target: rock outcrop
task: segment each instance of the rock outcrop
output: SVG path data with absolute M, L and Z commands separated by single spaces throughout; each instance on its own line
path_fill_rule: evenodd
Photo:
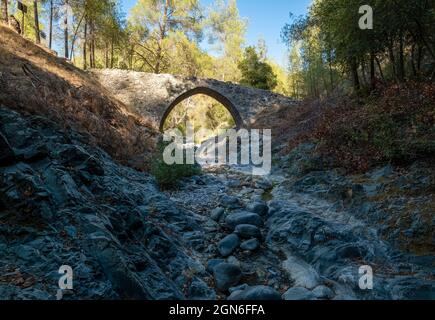
M 203 280 L 210 276 L 205 268 L 192 254 L 181 235 L 185 231 L 200 231 L 200 227 L 189 214 L 178 208 L 164 195 L 158 191 L 152 177 L 116 163 L 109 155 L 100 149 L 86 145 L 83 137 L 73 131 L 65 133 L 53 122 L 38 116 L 24 117 L 9 109 L 0 107 L 0 146 L 2 153 L 0 169 L 0 254 L 2 262 L 0 266 L 0 299 L 56 299 L 60 275 L 58 271 L 63 264 L 72 267 L 74 289 L 71 294 L 65 294 L 64 299 L 157 299 L 214 298 L 214 291 Z

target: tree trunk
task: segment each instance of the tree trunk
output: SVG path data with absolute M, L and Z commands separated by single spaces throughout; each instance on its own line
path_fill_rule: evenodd
M 92 70 L 93 67 L 92 51 L 92 43 L 91 39 L 89 39 L 88 50 L 89 50 L 89 65 Z M 90 33 L 89 35 L 89 38 L 91 37 Z
M 134 45 L 131 45 L 131 46 L 129 54 L 129 69 L 132 70 L 133 68 L 134 51 Z
M 91 58 L 92 68 L 94 68 L 96 67 L 95 50 L 95 26 L 94 21 L 91 21 Z
M 113 70 L 114 64 L 114 41 L 112 37 L 111 44 L 111 51 L 110 68 L 112 68 Z
M 379 71 L 381 77 L 383 81 L 384 82 L 385 82 L 385 78 L 383 72 L 381 64 L 379 59 L 375 56 L 375 58 Z
M 421 69 L 421 65 L 423 53 L 422 47 L 420 44 L 418 47 L 417 67 L 417 69 L 420 73 Z
M 93 56 L 95 52 L 93 47 L 94 41 L 93 42 L 94 35 L 93 33 L 94 31 L 92 18 L 89 22 L 89 62 L 90 68 L 94 68 L 95 67 L 94 63 L 95 61 L 94 56 Z
M 83 69 L 86 70 L 87 68 L 87 34 L 88 22 L 86 17 L 85 16 L 84 34 L 83 54 Z
M 365 59 L 362 59 L 361 62 L 361 71 L 363 83 L 363 85 L 367 85 L 368 81 L 367 82 L 366 70 L 366 66 Z
M 394 78 L 398 79 L 397 78 L 397 76 L 396 65 L 394 53 L 393 44 L 392 40 L 390 40 L 388 47 L 388 49 L 390 61 L 392 68 Z
M 411 48 L 411 65 L 413 76 L 416 77 L 417 75 L 417 71 L 415 61 L 415 49 L 416 45 L 414 43 Z
M 359 92 L 360 90 L 360 84 L 358 72 L 358 64 L 356 58 L 352 58 L 351 64 L 351 68 L 353 79 L 354 86 L 355 92 Z
M 8 0 L 3 0 L 1 1 L 2 5 L 1 19 L 4 23 L 8 24 L 9 19 L 8 16 Z
M 53 0 L 50 0 L 50 10 L 49 27 L 49 49 L 52 49 L 52 41 L 53 29 L 53 25 L 54 11 Z
M 375 90 L 376 88 L 376 83 L 375 66 L 375 56 L 376 56 L 374 52 L 372 51 L 371 50 L 370 59 L 370 76 L 371 90 Z
M 158 74 L 161 72 L 161 65 L 163 57 L 163 42 L 166 37 L 166 31 L 168 20 L 168 14 L 170 7 L 170 0 L 165 0 L 165 3 L 163 15 L 163 20 L 161 24 L 160 25 L 160 37 L 158 42 L 158 46 L 156 54 L 156 62 L 154 70 L 155 73 Z
M 68 14 L 67 9 L 64 13 L 64 55 L 67 60 L 69 57 L 69 41 L 68 36 L 69 38 L 68 23 Z M 68 0 L 65 1 L 66 7 L 64 8 L 66 8 L 68 4 Z
M 404 49 L 403 36 L 401 33 L 399 41 L 399 67 L 398 65 L 399 77 L 400 81 L 403 81 L 405 77 L 404 57 Z
M 85 13 L 83 13 L 77 25 L 77 26 L 74 31 L 71 43 L 70 57 L 72 58 L 74 54 L 75 44 L 77 38 L 78 32 L 85 16 Z
M 34 21 L 35 39 L 36 43 L 39 44 L 41 43 L 40 35 L 39 22 L 38 4 L 38 0 L 34 0 Z
M 109 68 L 109 45 L 107 41 L 105 43 L 105 47 L 104 51 L 105 55 L 105 67 L 106 69 Z
M 333 90 L 335 89 L 333 76 L 332 61 L 332 55 L 331 50 L 328 50 L 328 60 L 329 72 L 331 88 L 331 91 L 335 91 Z

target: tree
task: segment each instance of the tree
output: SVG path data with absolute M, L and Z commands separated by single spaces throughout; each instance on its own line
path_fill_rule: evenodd
M 200 38 L 201 35 L 200 22 L 202 18 L 198 0 L 180 0 L 176 1 L 166 0 L 139 0 L 132 10 L 130 22 L 133 29 L 133 36 L 132 40 L 134 47 L 134 52 L 138 59 L 141 63 L 141 67 L 148 67 L 153 73 L 160 73 L 168 67 L 168 39 L 171 34 L 177 30 L 181 30 L 192 38 Z
M 267 59 L 268 50 L 265 39 L 264 38 L 260 38 L 257 43 L 257 47 L 259 58 L 262 61 L 266 61 Z
M 213 68 L 213 59 L 207 53 L 202 51 L 196 42 L 190 41 L 186 35 L 180 31 L 176 31 L 169 39 L 170 41 L 168 55 L 170 62 L 167 71 L 172 74 L 177 74 L 185 76 L 204 77 L 211 77 Z
M 69 57 L 69 40 L 68 17 L 69 11 L 68 13 L 69 0 L 65 0 L 65 9 L 63 21 L 64 27 L 64 56 L 67 60 Z
M 245 40 L 245 35 L 248 22 L 240 17 L 236 0 L 229 0 L 226 2 L 223 0 L 217 0 L 213 5 L 212 9 L 210 9 L 209 16 L 206 23 L 209 29 L 209 40 L 210 44 L 218 44 L 216 51 L 220 54 L 219 58 L 215 60 L 215 77 L 223 81 L 239 82 L 241 76 L 238 68 L 238 64 L 243 57 L 243 47 Z
M 370 92 L 376 89 L 379 79 L 386 81 L 405 82 L 408 78 L 435 75 L 434 36 L 431 30 L 435 24 L 435 2 L 424 0 L 372 0 L 370 5 L 375 13 L 373 30 L 361 30 L 358 22 L 361 16 L 358 9 L 362 3 L 358 0 L 315 0 L 312 5 L 307 16 L 295 19 L 284 27 L 282 34 L 284 40 L 290 47 L 301 41 L 301 55 L 304 61 L 302 72 L 309 85 L 306 91 L 308 95 L 318 96 L 324 91 L 332 91 L 339 83 L 338 75 L 346 80 L 352 81 L 355 92 Z M 426 61 L 427 68 L 422 68 L 422 61 Z M 346 86 L 346 81 L 341 81 L 341 86 Z
M 273 90 L 277 85 L 277 76 L 273 72 L 272 67 L 268 64 L 261 61 L 254 47 L 248 47 L 245 51 L 244 59 L 239 63 L 239 68 L 242 74 L 242 78 L 240 82 L 243 85 L 245 85 L 260 89 L 269 90 Z
M 34 8 L 34 21 L 35 39 L 37 44 L 40 44 L 41 41 L 40 36 L 39 20 L 38 5 L 38 0 L 34 0 L 33 2 Z
M 1 19 L 3 22 L 7 24 L 9 20 L 8 19 L 8 0 L 2 0 L 1 2 L 2 6 Z
M 49 24 L 49 49 L 52 49 L 53 31 L 53 27 L 54 11 L 54 7 L 53 0 L 50 0 L 50 7 Z

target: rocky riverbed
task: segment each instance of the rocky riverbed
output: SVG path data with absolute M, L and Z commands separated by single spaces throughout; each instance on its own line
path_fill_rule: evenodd
M 73 269 L 73 290 L 65 292 L 64 299 L 228 299 L 245 300 L 280 299 L 295 300 L 340 299 L 435 299 L 435 279 L 433 195 L 433 167 L 427 164 L 417 164 L 406 172 L 398 172 L 388 166 L 360 176 L 349 177 L 336 170 L 303 172 L 297 165 L 307 162 L 303 155 L 309 147 L 279 159 L 271 175 L 266 177 L 255 177 L 235 168 L 208 168 L 203 175 L 186 179 L 176 191 L 160 192 L 151 176 L 117 164 L 105 152 L 88 144 L 85 138 L 72 131 L 65 133 L 55 124 L 40 117 L 24 117 L 2 106 L 0 110 L 0 299 L 56 299 L 60 266 L 67 265 Z M 373 290 L 361 290 L 359 284 L 361 266 L 370 266 L 375 274 Z M 411 201 L 414 209 L 412 217 L 407 221 L 407 207 Z M 379 197 L 394 192 L 395 197 Z M 412 190 L 411 194 L 397 191 Z
M 382 236 L 381 227 L 372 219 L 362 219 L 356 204 L 348 205 L 352 184 L 344 185 L 345 177 L 337 174 L 334 181 L 327 184 L 310 184 L 310 188 L 302 189 L 309 175 L 299 179 L 287 176 L 288 169 L 276 168 L 273 174 L 264 178 L 253 177 L 241 171 L 228 168 L 213 169 L 203 176 L 187 180 L 178 191 L 167 193 L 176 204 L 200 215 L 203 225 L 207 227 L 206 233 L 199 235 L 194 245 L 201 254 L 202 261 L 214 275 L 220 298 L 236 299 L 269 298 L 280 298 L 290 300 L 332 299 L 433 299 L 435 294 L 434 279 L 434 256 L 430 251 L 425 255 L 415 255 L 393 248 L 394 240 L 386 241 Z M 361 290 L 359 269 L 363 266 L 370 266 L 374 273 L 373 290 Z M 420 231 L 433 235 L 433 222 Z M 316 174 L 327 177 L 334 172 L 320 172 Z M 337 197 L 332 201 L 323 195 L 327 189 L 330 197 Z M 389 169 L 384 169 L 370 174 L 378 175 Z M 222 277 L 226 280 L 221 287 L 219 281 Z

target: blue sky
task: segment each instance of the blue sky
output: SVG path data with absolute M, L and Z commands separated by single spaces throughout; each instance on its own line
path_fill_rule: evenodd
M 286 58 L 287 54 L 286 47 L 280 40 L 280 32 L 285 23 L 289 21 L 289 13 L 291 12 L 296 15 L 305 14 L 312 0 L 237 0 L 238 6 L 241 17 L 247 18 L 249 23 L 247 33 L 247 45 L 256 45 L 260 37 L 264 38 L 268 47 L 268 55 L 276 62 L 283 66 L 286 65 Z M 131 8 L 136 2 L 136 0 L 121 0 L 123 9 L 127 15 Z M 207 6 L 214 2 L 212 0 L 199 0 L 203 5 Z

